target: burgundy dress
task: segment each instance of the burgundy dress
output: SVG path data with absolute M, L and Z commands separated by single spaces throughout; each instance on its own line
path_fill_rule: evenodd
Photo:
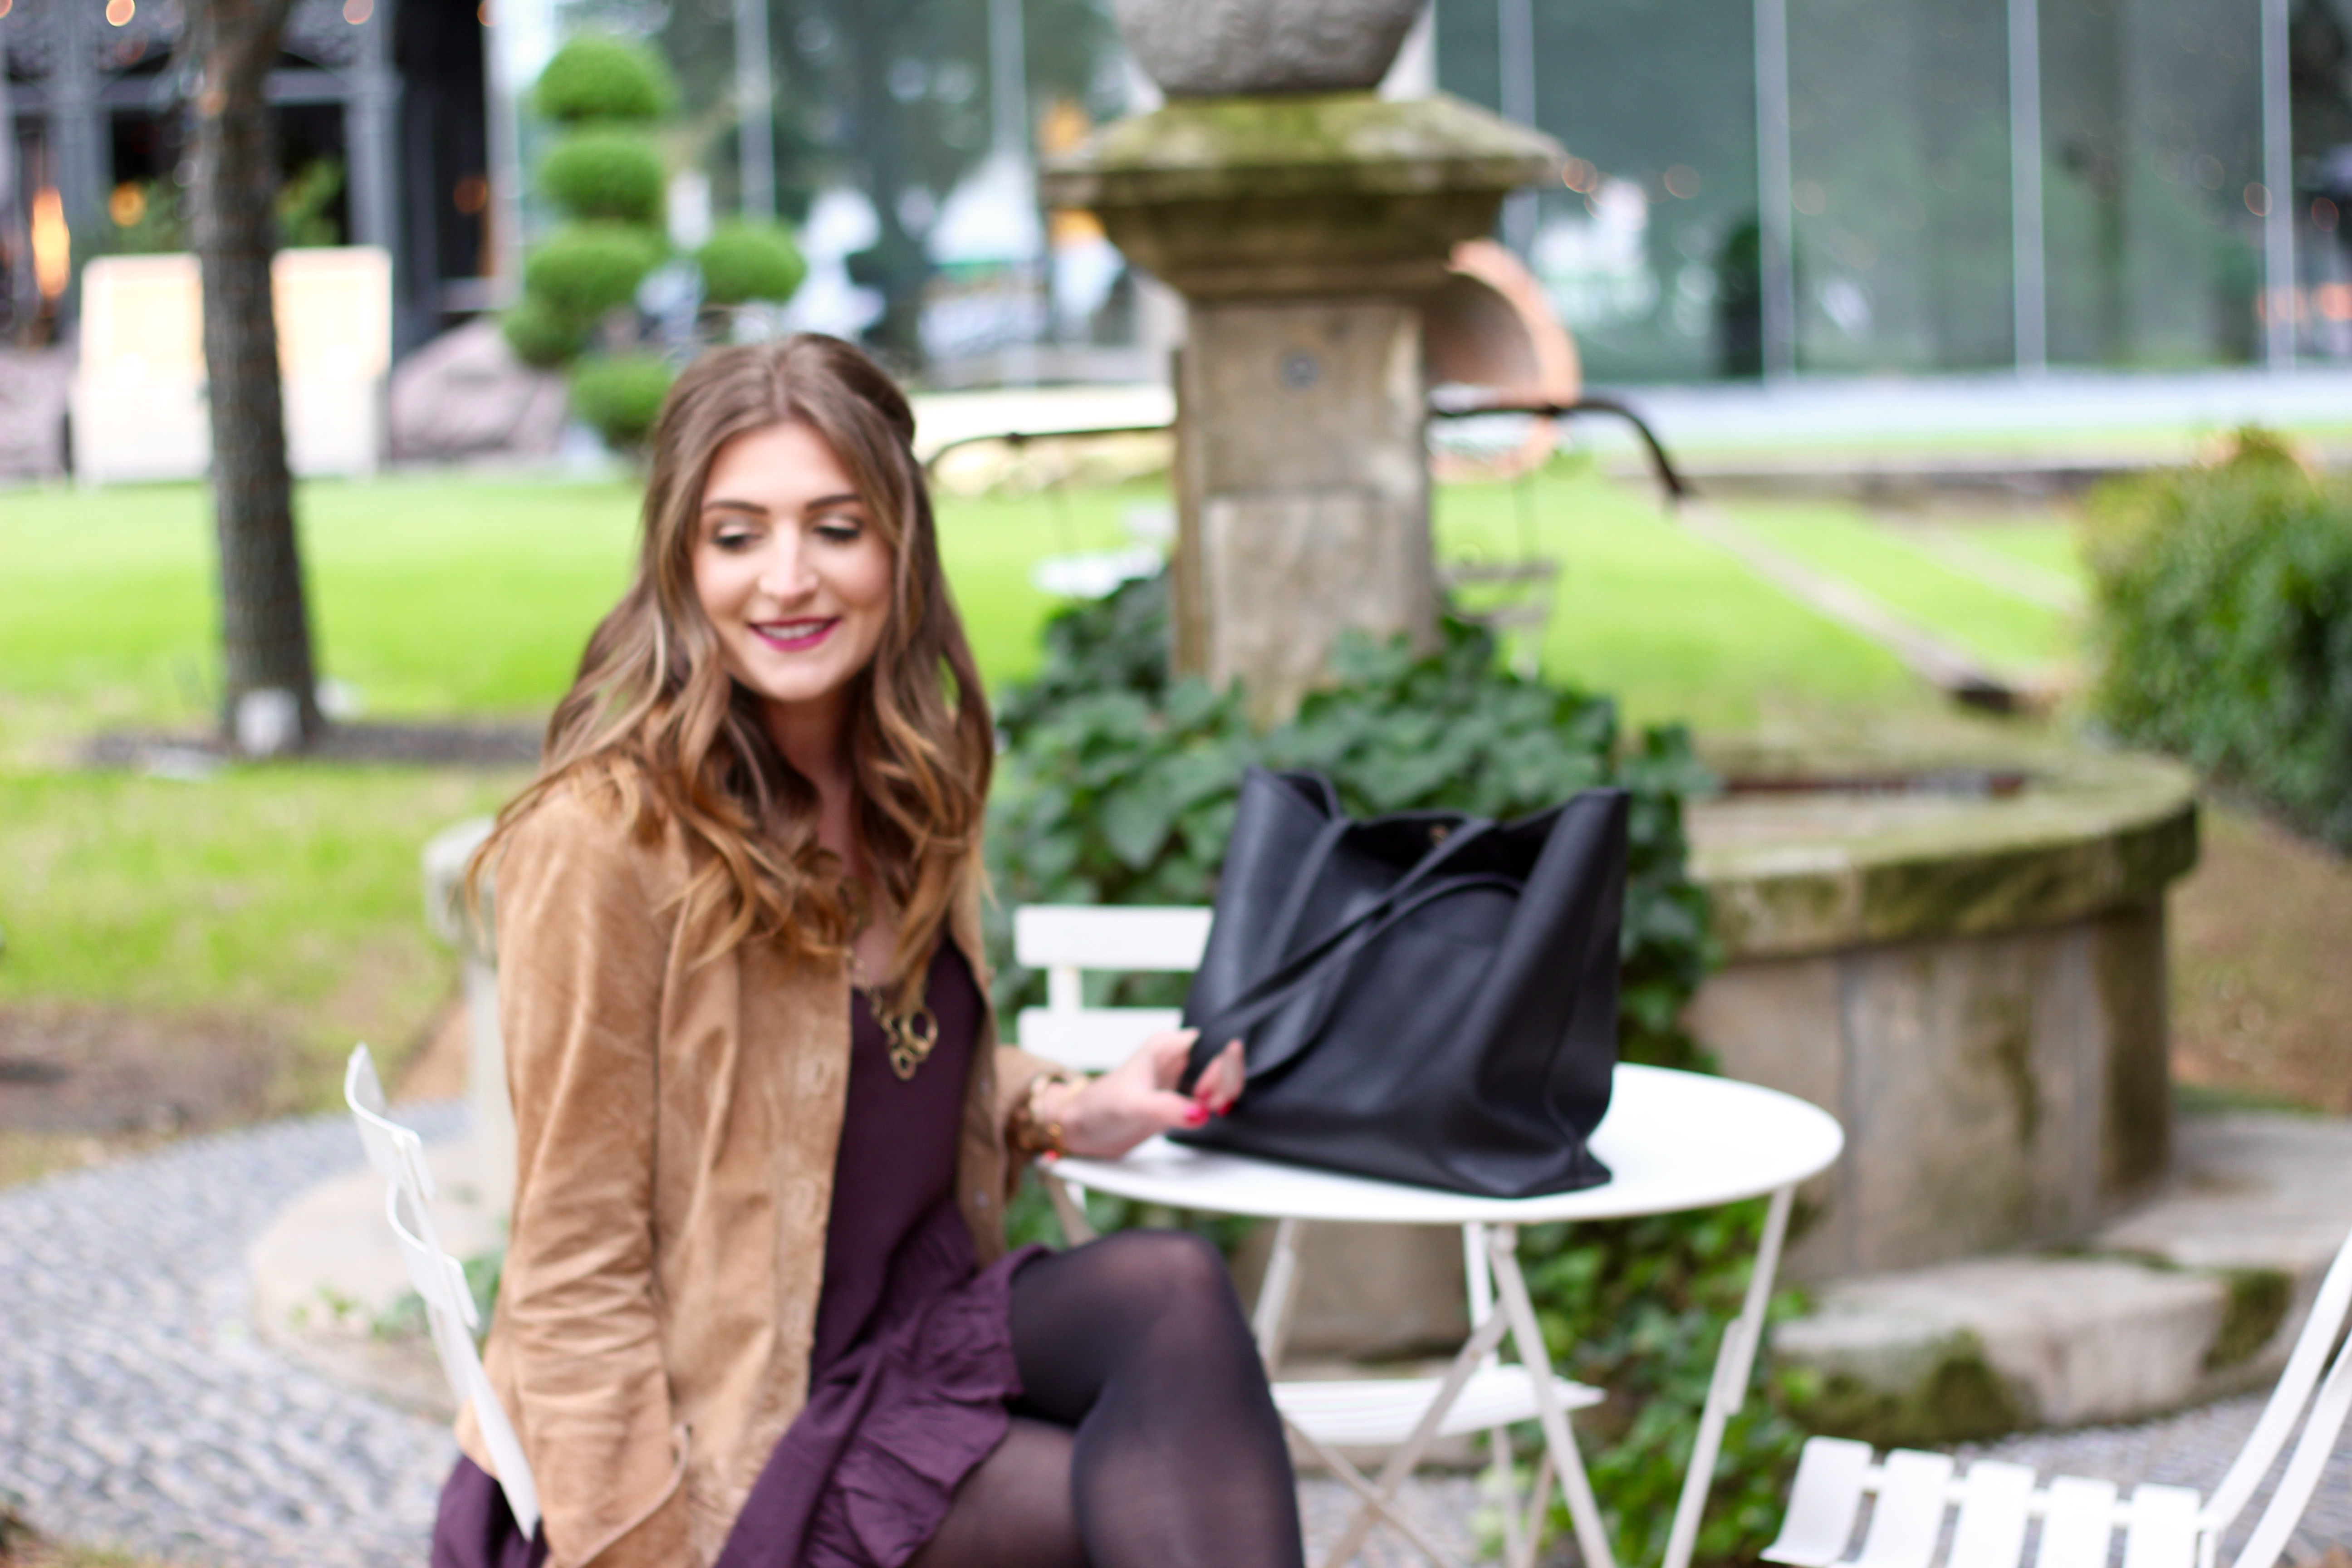
M 940 1026 L 936 1047 L 910 1079 L 899 1080 L 888 1064 L 885 1034 L 861 993 L 852 1005 L 852 1058 L 812 1356 L 809 1398 L 758 1477 L 716 1568 L 898 1568 L 935 1533 L 963 1477 L 1001 1441 L 1021 1387 L 1012 1349 L 1009 1319 L 1012 1276 L 1041 1248 L 1024 1248 L 979 1271 L 970 1235 L 954 1203 L 954 1169 L 963 1093 L 981 1017 L 981 999 L 968 965 L 950 942 L 941 942 L 927 977 L 927 998 Z M 494 1479 L 463 1457 L 444 1488 L 434 1540 L 433 1568 L 538 1568 L 547 1555 L 544 1541 L 522 1537 Z

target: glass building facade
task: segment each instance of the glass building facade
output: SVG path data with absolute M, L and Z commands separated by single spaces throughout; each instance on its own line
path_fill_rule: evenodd
M 2181 368 L 2352 359 L 2352 298 L 2341 216 L 2352 174 L 2352 0 L 1436 0 L 1440 87 L 1551 132 L 1572 154 L 1565 184 L 1523 200 L 1505 223 L 1570 325 L 1594 379 L 1684 381 L 1761 374 L 1946 373 L 2054 366 Z

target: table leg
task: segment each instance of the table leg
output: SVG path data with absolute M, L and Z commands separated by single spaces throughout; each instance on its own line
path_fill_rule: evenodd
M 1617 1568 L 1580 1454 L 1557 1396 L 1548 1352 L 1516 1255 L 1517 1227 L 1511 1225 L 1495 1226 L 1489 1237 L 1489 1252 L 1497 1291 L 1522 1363 L 1532 1377 L 1546 1447 L 1551 1452 L 1586 1568 Z
M 1688 1568 L 1728 1419 L 1745 1401 L 1795 1194 L 1793 1184 L 1774 1193 L 1740 1314 L 1726 1329 L 1703 1411 L 1699 1431 L 1675 1517 L 1662 1568 Z

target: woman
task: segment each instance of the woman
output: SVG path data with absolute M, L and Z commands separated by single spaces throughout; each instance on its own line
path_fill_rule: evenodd
M 501 1016 L 519 1141 L 512 1233 L 486 1363 L 533 1468 L 545 1516 L 535 1541 L 516 1530 L 468 1415 L 435 1535 L 436 1568 L 800 1568 L 1296 1567 L 1301 1546 L 1286 1449 L 1244 1321 L 1214 1250 L 1181 1233 L 1127 1232 L 1063 1253 L 1006 1252 L 1001 1214 L 1027 1155 L 1055 1151 L 1115 1158 L 1151 1133 L 1221 1113 L 1242 1088 L 1237 1046 L 1178 1094 L 1189 1035 L 1162 1034 L 1118 1071 L 1084 1083 L 996 1040 L 978 937 L 979 840 L 993 731 L 942 570 L 907 402 L 884 374 L 847 343 L 804 336 L 710 353 L 682 374 L 657 424 L 635 579 L 591 638 L 576 681 L 552 718 L 541 776 L 506 810 L 478 864 L 495 863 Z

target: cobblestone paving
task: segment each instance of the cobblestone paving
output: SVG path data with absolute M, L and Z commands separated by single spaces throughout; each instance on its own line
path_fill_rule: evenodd
M 65 1540 L 237 1568 L 411 1568 L 423 1563 L 438 1485 L 456 1452 L 445 1428 L 328 1382 L 260 1344 L 250 1331 L 245 1249 L 288 1198 L 359 1162 L 348 1120 L 337 1115 L 191 1141 L 158 1154 L 0 1193 L 0 1493 L 40 1530 Z M 1979 1450 L 2050 1471 L 2210 1487 L 2252 1425 L 2262 1401 L 2255 1395 L 2138 1426 L 2021 1436 Z M 1475 1538 L 1480 1490 L 1469 1478 L 1432 1476 L 1412 1488 L 1407 1506 L 1438 1541 L 1466 1554 Z M 2306 1520 L 2294 1556 L 2315 1558 L 2330 1545 L 2352 1545 L 2352 1434 L 2345 1437 Z M 1328 1543 L 1346 1520 L 1350 1497 L 1336 1481 L 1308 1479 L 1300 1489 L 1310 1543 Z M 1421 1559 L 1386 1532 L 1377 1532 L 1359 1561 L 1369 1568 L 1402 1568 Z M 402 1117 L 431 1140 L 459 1130 L 458 1107 L 405 1108 Z
M 334 1116 L 190 1141 L 154 1155 L 0 1193 L 0 1488 L 45 1534 L 188 1562 L 234 1563 L 239 1568 L 413 1568 L 423 1562 L 437 1488 L 456 1452 L 445 1428 L 331 1384 L 258 1343 L 249 1328 L 244 1251 L 283 1203 L 316 1182 L 357 1164 L 361 1154 L 348 1118 Z M 455 1107 L 403 1112 L 428 1138 L 457 1130 Z

